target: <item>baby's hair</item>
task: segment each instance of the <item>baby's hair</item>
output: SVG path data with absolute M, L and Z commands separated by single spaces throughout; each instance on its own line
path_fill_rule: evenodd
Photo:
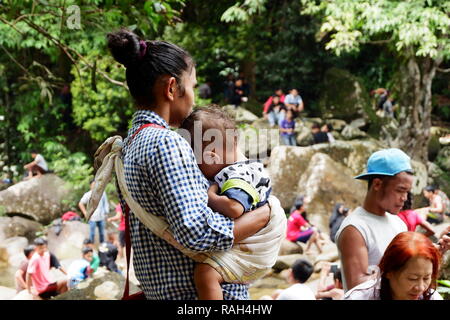
M 204 107 L 197 108 L 185 119 L 180 127 L 181 128 L 186 130 L 190 133 L 191 137 L 194 137 L 194 127 L 196 122 L 201 122 L 202 128 L 202 135 L 209 129 L 215 129 L 220 130 L 224 137 L 228 136 L 227 135 L 227 130 L 236 130 L 236 123 L 228 113 L 223 109 L 219 105 L 211 104 Z M 191 144 L 194 149 L 194 139 L 191 139 Z

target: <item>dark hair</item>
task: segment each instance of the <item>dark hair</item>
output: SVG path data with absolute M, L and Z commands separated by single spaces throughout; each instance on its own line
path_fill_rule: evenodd
M 332 124 L 328 123 L 326 125 L 328 129 L 330 132 L 333 131 L 334 128 L 333 128 Z
M 24 255 L 28 258 L 28 257 L 30 254 L 31 253 L 35 250 L 35 245 L 30 245 L 26 246 L 23 250 Z
M 333 274 L 333 279 L 336 280 L 340 281 L 342 284 L 342 272 L 340 268 L 338 267 L 340 266 L 335 265 L 335 268 L 332 268 L 331 271 Z
M 39 152 L 35 149 L 31 149 L 30 152 L 32 154 L 38 154 Z
M 342 214 L 344 215 L 348 213 L 349 212 L 349 208 L 344 208 Z
M 304 204 L 303 201 L 299 201 L 295 203 L 295 207 L 298 211 L 301 207 L 303 207 Z
M 390 176 L 382 175 L 370 175 L 372 176 L 368 176 L 366 179 L 368 182 L 368 189 L 369 191 L 371 187 L 373 183 L 373 182 L 375 179 L 379 179 L 383 180 L 388 177 Z
M 35 246 L 47 245 L 47 241 L 43 238 L 36 238 L 33 243 L 34 243 Z
M 407 199 L 406 199 L 402 208 L 402 212 L 404 210 L 410 210 L 412 207 L 412 194 L 413 193 L 409 192 L 407 194 Z
M 320 129 L 320 124 L 316 122 L 313 123 L 311 128 L 314 129 Z
M 299 259 L 294 262 L 294 263 L 292 267 L 292 271 L 294 279 L 301 283 L 303 283 L 307 281 L 313 272 L 314 269 L 312 264 L 308 261 L 304 259 Z
M 84 238 L 83 245 L 89 244 L 93 244 L 94 242 L 88 238 L 86 238 L 85 240 Z
M 131 94 L 137 103 L 139 107 L 149 108 L 155 103 L 153 89 L 154 85 L 158 78 L 164 75 L 168 75 L 174 77 L 181 92 L 181 97 L 184 93 L 184 87 L 181 79 L 183 71 L 190 72 L 194 66 L 194 62 L 191 56 L 186 51 L 175 45 L 165 41 L 148 41 L 140 40 L 138 36 L 125 28 L 107 35 L 108 46 L 115 60 L 122 64 L 126 67 L 126 80 Z
M 232 118 L 224 109 L 219 106 L 214 104 L 211 104 L 204 107 L 198 108 L 193 111 L 181 124 L 180 128 L 186 130 L 190 133 L 191 137 L 191 146 L 194 150 L 194 130 L 195 122 L 201 122 L 202 126 L 202 136 L 209 129 L 216 129 L 222 132 L 224 137 L 227 137 L 227 130 L 236 130 L 235 132 L 237 135 L 236 124 Z M 208 144 L 211 142 L 207 142 Z
M 435 193 L 436 189 L 436 187 L 434 186 L 428 185 L 430 186 L 426 186 L 424 189 L 425 191 Z
M 88 253 L 93 252 L 93 249 L 89 247 L 83 247 L 81 251 L 82 251 L 82 254 L 83 256 L 87 254 Z

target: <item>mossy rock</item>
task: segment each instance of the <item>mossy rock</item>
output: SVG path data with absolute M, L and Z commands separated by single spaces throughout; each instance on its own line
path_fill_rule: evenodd
M 322 95 L 319 104 L 319 108 L 323 117 L 328 119 L 335 118 L 344 120 L 349 122 L 355 119 L 363 117 L 373 127 L 379 127 L 380 121 L 371 105 L 371 100 L 368 92 L 360 78 L 343 69 L 336 68 L 332 68 L 326 71 L 324 84 L 322 90 Z
M 442 148 L 439 152 L 436 159 L 436 164 L 444 171 L 449 172 L 450 170 L 450 146 L 445 146 L 447 147 Z

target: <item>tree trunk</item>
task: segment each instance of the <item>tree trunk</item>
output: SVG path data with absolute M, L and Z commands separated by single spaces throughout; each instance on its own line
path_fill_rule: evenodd
M 430 138 L 432 99 L 431 85 L 439 62 L 428 57 L 419 59 L 411 54 L 406 63 L 400 68 L 400 74 L 398 104 L 400 109 L 399 122 L 399 128 L 394 144 L 407 153 L 413 159 L 426 164 L 428 160 L 428 145 Z

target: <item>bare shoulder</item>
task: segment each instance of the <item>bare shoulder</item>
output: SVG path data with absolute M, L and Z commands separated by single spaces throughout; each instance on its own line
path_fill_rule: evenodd
M 344 228 L 340 234 L 338 241 L 338 246 L 341 250 L 341 247 L 346 247 L 350 246 L 354 248 L 354 247 L 364 245 L 365 247 L 365 241 L 361 233 L 356 227 L 352 225 L 349 225 Z

